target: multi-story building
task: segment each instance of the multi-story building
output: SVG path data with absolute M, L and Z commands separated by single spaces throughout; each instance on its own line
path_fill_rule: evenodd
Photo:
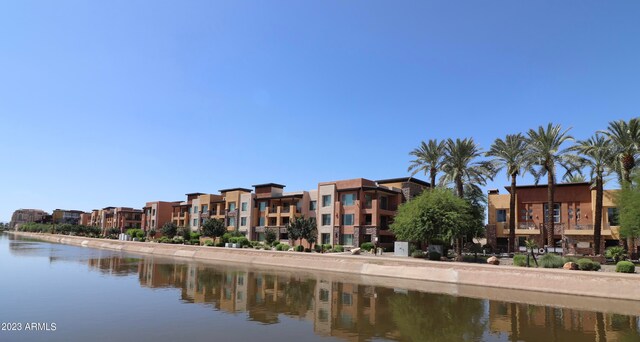
M 142 210 L 125 207 L 106 207 L 99 211 L 98 226 L 103 230 L 103 234 L 107 236 L 108 230 L 114 228 L 119 229 L 122 234 L 128 229 L 137 228 L 141 228 Z
M 244 188 L 233 188 L 229 189 L 225 189 L 219 190 L 224 201 L 217 203 L 217 214 L 213 218 L 223 219 L 228 231 L 240 230 L 240 208 L 243 196 L 243 194 L 245 199 L 251 194 L 252 190 Z
M 187 193 L 187 200 L 182 202 L 176 202 L 172 204 L 172 212 L 171 219 L 174 224 L 179 227 L 186 227 L 190 226 L 190 220 L 189 222 L 191 212 L 192 202 L 195 199 L 203 193 Z
M 212 218 L 219 217 L 218 213 L 224 212 L 224 199 L 222 195 L 210 194 L 201 194 L 191 201 L 192 206 L 189 226 L 191 227 L 192 231 L 196 231 L 200 230 L 205 221 Z
M 395 238 L 389 228 L 398 207 L 402 203 L 421 193 L 425 188 L 429 187 L 429 183 L 415 178 L 406 177 L 374 181 L 361 178 L 354 179 L 319 183 L 317 195 L 318 201 L 317 218 L 319 235 L 319 242 L 326 244 L 339 244 L 347 246 L 358 246 L 363 243 L 377 241 L 380 247 L 392 247 Z
M 36 222 L 41 222 L 46 219 L 49 214 L 41 209 L 19 209 L 13 212 L 9 228 L 14 229 L 18 229 L 20 225 L 25 223 Z
M 151 230 L 156 230 L 157 237 L 161 235 L 160 228 L 166 223 L 172 221 L 172 215 L 173 205 L 180 202 L 153 201 L 155 202 L 147 202 L 142 210 L 141 221 L 141 227 L 145 232 Z
M 91 213 L 83 212 L 80 215 L 78 224 L 85 226 L 89 226 L 91 221 Z
M 255 194 L 253 199 L 255 204 L 253 210 L 249 210 L 247 216 L 247 220 L 240 223 L 249 222 L 253 219 L 254 231 L 249 235 L 251 239 L 263 240 L 266 229 L 273 229 L 278 232 L 278 240 L 289 240 L 287 229 L 286 227 L 294 218 L 302 216 L 307 217 L 316 217 L 315 207 L 317 202 L 317 190 L 283 193 L 284 185 L 273 183 L 262 184 L 254 185 L 255 190 Z M 242 202 L 241 214 L 246 207 L 251 208 L 249 202 Z M 296 241 L 289 241 L 290 245 L 296 243 Z
M 52 214 L 53 223 L 58 224 L 69 224 L 76 225 L 80 224 L 80 216 L 84 211 L 76 210 L 55 209 Z
M 516 195 L 516 211 L 515 226 L 516 238 L 518 246 L 524 246 L 525 240 L 530 239 L 535 240 L 541 247 L 546 245 L 546 238 L 542 235 L 546 227 L 550 227 L 550 220 L 554 221 L 554 230 L 555 246 L 548 246 L 561 249 L 568 254 L 591 254 L 593 250 L 593 245 L 595 202 L 595 190 L 592 190 L 589 183 L 568 183 L 555 185 L 555 204 L 550 212 L 547 207 L 547 185 L 533 185 L 517 186 L 515 194 L 500 194 L 498 190 L 490 190 L 488 196 L 488 210 L 487 243 L 495 248 L 502 250 L 507 250 L 509 231 L 509 204 L 511 195 Z M 619 245 L 618 212 L 613 200 L 616 190 L 605 190 L 603 201 L 602 234 L 600 250 L 610 246 Z M 508 193 L 511 187 L 506 187 Z

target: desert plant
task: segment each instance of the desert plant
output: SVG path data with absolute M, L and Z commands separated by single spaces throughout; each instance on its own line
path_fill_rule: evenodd
M 214 242 L 211 240 L 207 240 L 204 242 L 204 246 L 214 246 Z
M 342 245 L 337 245 L 332 249 L 336 252 L 344 252 L 344 249 Z
M 544 255 L 540 258 L 539 263 L 540 267 L 545 268 L 559 268 L 563 267 L 564 263 L 564 261 L 562 257 L 558 255 L 550 253 Z
M 370 242 L 364 242 L 366 243 L 362 243 L 360 247 L 361 249 L 369 252 L 370 251 L 374 248 L 374 244 Z
M 411 257 L 416 258 L 423 258 L 424 256 L 424 254 L 422 250 L 415 250 L 411 253 Z
M 583 258 L 576 261 L 580 270 L 587 271 L 598 271 L 601 267 L 599 263 L 587 258 Z
M 626 261 L 621 261 L 616 264 L 616 266 L 615 271 L 621 273 L 635 273 L 635 266 L 632 262 Z
M 614 246 L 606 249 L 605 254 L 606 257 L 609 258 L 614 259 L 614 262 L 617 263 L 622 260 L 626 259 L 626 254 L 624 248 L 620 246 Z
M 513 258 L 513 262 L 514 266 L 525 267 L 529 267 L 532 265 L 530 264 L 531 260 L 527 257 L 529 256 L 522 254 L 515 254 Z

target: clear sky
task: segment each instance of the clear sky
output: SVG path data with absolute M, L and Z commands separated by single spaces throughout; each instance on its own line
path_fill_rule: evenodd
M 406 176 L 410 151 L 424 139 L 472 136 L 486 150 L 494 139 L 554 121 L 572 129 L 573 136 L 582 139 L 605 127 L 610 120 L 640 116 L 640 1 L 632 1 L 149 1 L 20 1 L 0 2 L 0 221 L 8 221 L 16 208 L 67 209 L 89 210 L 109 206 L 141 207 L 149 200 L 182 200 L 187 192 L 211 192 L 230 187 L 246 187 L 263 182 L 284 183 L 288 191 L 316 188 L 317 182 L 360 177 L 376 179 Z M 487 188 L 503 187 L 509 181 L 502 173 Z

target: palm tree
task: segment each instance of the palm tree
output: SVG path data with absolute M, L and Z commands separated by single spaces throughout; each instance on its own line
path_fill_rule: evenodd
M 509 238 L 508 253 L 513 253 L 516 239 L 515 232 L 516 206 L 516 196 L 517 176 L 524 173 L 528 164 L 526 150 L 526 141 L 522 134 L 519 133 L 514 135 L 507 135 L 504 141 L 498 137 L 485 155 L 489 157 L 495 157 L 492 161 L 496 172 L 506 168 L 507 175 L 511 178 L 509 217 Z
M 554 246 L 554 221 L 553 217 L 556 173 L 556 165 L 559 164 L 567 170 L 573 169 L 568 158 L 569 150 L 560 148 L 564 143 L 574 139 L 568 133 L 569 129 L 563 130 L 561 125 L 556 125 L 549 123 L 547 127 L 541 126 L 536 130 L 530 129 L 527 134 L 527 153 L 530 159 L 530 163 L 529 172 L 534 176 L 536 185 L 542 176 L 547 175 L 548 180 L 547 191 L 547 212 L 545 216 L 545 223 L 541 232 L 544 240 L 546 229 L 547 246 Z M 533 168 L 534 164 L 541 167 L 537 170 Z
M 569 173 L 571 174 L 566 174 L 564 178 L 563 176 L 563 181 L 566 183 L 583 183 L 587 182 L 587 181 L 584 175 L 580 173 Z
M 620 181 L 631 183 L 631 172 L 636 165 L 636 158 L 639 152 L 640 138 L 640 120 L 637 118 L 631 118 L 628 123 L 623 120 L 614 121 L 610 122 L 607 130 L 598 132 L 603 134 L 612 141 L 618 163 L 614 163 L 614 167 L 618 173 Z
M 640 118 L 632 118 L 627 122 L 623 120 L 619 120 L 610 122 L 607 130 L 599 132 L 605 135 L 612 141 L 617 161 L 613 163 L 614 168 L 618 174 L 618 180 L 621 185 L 631 183 L 631 174 L 636 165 L 636 159 L 639 152 L 640 138 Z M 633 238 L 629 238 L 624 242 L 627 249 L 633 249 Z
M 417 159 L 411 161 L 408 171 L 412 171 L 411 176 L 413 176 L 421 171 L 423 171 L 425 175 L 429 172 L 431 189 L 435 187 L 436 176 L 438 171 L 441 169 L 445 150 L 444 140 L 439 142 L 435 139 L 430 139 L 426 144 L 423 140 L 420 146 L 409 153 Z
M 465 184 L 480 186 L 485 185 L 488 179 L 492 179 L 495 173 L 492 164 L 486 161 L 477 161 L 483 154 L 480 147 L 474 142 L 472 138 L 456 139 L 457 140 L 448 139 L 445 144 L 445 154 L 442 164 L 442 170 L 444 173 L 440 180 L 440 184 L 454 183 L 457 194 L 460 198 L 465 198 L 464 188 Z M 462 238 L 457 238 L 455 247 L 458 259 L 462 259 Z
M 596 132 L 595 135 L 586 140 L 579 141 L 570 149 L 578 153 L 576 162 L 583 166 L 589 167 L 591 171 L 591 179 L 596 190 L 594 226 L 594 255 L 600 255 L 600 250 L 603 204 L 603 192 L 604 178 L 610 171 L 610 167 L 615 159 L 615 153 L 612 147 L 612 142 Z

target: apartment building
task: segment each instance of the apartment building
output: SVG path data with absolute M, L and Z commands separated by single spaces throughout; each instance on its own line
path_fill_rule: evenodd
M 193 232 L 200 230 L 205 221 L 212 218 L 219 217 L 219 213 L 224 213 L 224 198 L 222 195 L 210 194 L 199 194 L 192 202 L 192 208 L 190 222 L 190 226 Z
M 103 230 L 103 234 L 106 235 L 108 230 L 114 228 L 119 229 L 122 234 L 128 229 L 137 228 L 141 228 L 142 210 L 126 207 L 106 207 L 99 211 L 99 226 Z
M 319 183 L 317 194 L 318 201 L 317 217 L 319 236 L 319 242 L 326 244 L 339 244 L 347 246 L 359 246 L 363 243 L 377 241 L 381 247 L 391 247 L 396 238 L 389 229 L 399 205 L 404 202 L 418 195 L 425 189 L 429 187 L 429 183 L 415 178 L 405 177 L 374 181 L 361 178 Z
M 187 200 L 182 202 L 174 202 L 172 205 L 172 212 L 171 219 L 174 224 L 179 227 L 185 227 L 190 226 L 190 220 L 189 222 L 191 212 L 192 202 L 196 198 L 204 193 L 187 193 Z
M 507 194 L 500 194 L 498 189 L 488 191 L 488 210 L 487 243 L 500 250 L 507 250 L 509 231 L 509 206 L 511 195 L 516 196 L 516 238 L 518 246 L 524 246 L 525 240 L 530 239 L 537 241 L 539 246 L 546 246 L 546 239 L 542 235 L 544 227 L 550 227 L 550 220 L 554 221 L 554 228 L 555 246 L 569 254 L 591 254 L 593 250 L 593 242 L 595 203 L 595 192 L 588 183 L 568 183 L 555 185 L 555 202 L 552 209 L 548 211 L 547 196 L 547 185 L 531 185 L 517 186 L 515 195 L 510 193 L 510 187 L 505 187 Z M 603 201 L 602 234 L 600 250 L 610 246 L 617 246 L 619 242 L 618 212 L 614 202 L 614 196 L 617 190 L 605 190 Z
M 89 226 L 91 221 L 91 213 L 83 212 L 80 215 L 79 220 L 79 224 L 85 226 Z
M 141 227 L 145 232 L 151 230 L 156 230 L 157 237 L 161 235 L 160 228 L 166 223 L 172 221 L 172 217 L 173 205 L 180 202 L 153 201 L 155 202 L 147 202 L 142 209 L 141 222 Z
M 75 210 L 55 209 L 52 214 L 53 223 L 58 224 L 69 224 L 76 225 L 80 224 L 80 217 L 84 212 L 79 210 Z
M 242 215 L 240 214 L 242 205 L 243 197 L 246 201 L 248 197 L 252 192 L 252 189 L 242 188 L 232 188 L 226 189 L 219 190 L 224 201 L 219 203 L 217 207 L 219 212 L 214 217 L 218 219 L 223 219 L 228 231 L 233 231 L 237 230 L 240 231 L 240 222 Z M 247 232 L 249 229 L 243 231 Z
M 253 185 L 255 192 L 253 199 L 254 205 L 252 210 L 245 211 L 246 208 L 251 208 L 251 203 L 246 201 L 242 204 L 241 213 L 248 212 L 247 217 L 242 223 L 251 223 L 251 219 L 253 218 L 254 231 L 249 235 L 251 239 L 264 240 L 264 234 L 266 229 L 272 229 L 278 232 L 278 240 L 287 240 L 290 245 L 298 242 L 289 240 L 288 232 L 286 227 L 294 218 L 303 216 L 308 218 L 312 217 L 316 217 L 317 195 L 317 190 L 292 192 L 284 193 L 285 185 L 274 183 L 261 184 Z
M 15 210 L 12 216 L 9 227 L 12 229 L 18 229 L 21 225 L 25 223 L 36 222 L 40 222 L 46 219 L 49 214 L 41 209 L 19 209 Z

